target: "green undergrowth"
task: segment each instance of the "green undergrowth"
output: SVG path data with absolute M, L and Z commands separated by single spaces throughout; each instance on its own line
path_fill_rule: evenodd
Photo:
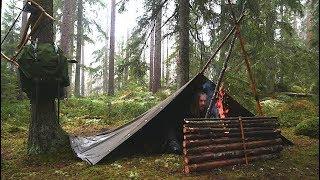
M 30 116 L 29 107 L 29 101 L 13 102 L 3 102 L 1 108 L 1 178 L 6 179 L 233 179 L 237 178 L 248 179 L 317 179 L 319 175 L 319 166 L 318 162 L 319 154 L 319 140 L 307 136 L 316 137 L 311 132 L 318 132 L 318 126 L 319 122 L 318 115 L 318 108 L 312 100 L 286 97 L 276 97 L 276 99 L 264 99 L 262 103 L 264 110 L 268 116 L 279 116 L 282 134 L 296 145 L 284 149 L 278 158 L 270 160 L 255 162 L 249 164 L 225 167 L 206 172 L 187 175 L 183 173 L 183 157 L 179 155 L 162 154 L 154 155 L 138 155 L 126 157 L 116 157 L 112 160 L 105 160 L 93 166 L 88 164 L 76 157 L 70 148 L 60 149 L 58 153 L 38 156 L 27 156 L 28 123 Z M 115 128 L 128 122 L 171 94 L 171 91 L 163 91 L 154 95 L 142 89 L 121 91 L 113 97 L 103 95 L 81 98 L 72 97 L 61 101 L 61 109 L 60 120 L 63 127 L 67 132 L 74 134 L 84 134 Z
M 61 111 L 61 119 L 63 126 L 67 129 L 71 131 L 76 127 L 81 127 L 81 131 L 91 130 L 95 131 L 100 128 L 106 128 L 108 129 L 118 127 L 133 120 L 136 117 L 142 114 L 158 103 L 160 101 L 166 98 L 170 94 L 166 91 L 162 91 L 154 95 L 149 92 L 143 91 L 140 89 L 135 89 L 133 90 L 121 91 L 113 97 L 105 95 L 81 98 L 72 97 L 67 99 L 62 102 Z M 92 126 L 99 126 L 97 128 Z
M 305 136 L 296 136 L 293 128 L 282 129 L 282 134 L 294 142 L 294 146 L 284 148 L 279 157 L 269 160 L 253 162 L 248 165 L 238 165 L 215 169 L 210 171 L 190 174 L 184 174 L 183 169 L 184 165 L 182 156 L 169 154 L 147 155 L 137 155 L 125 157 L 114 158 L 111 160 L 104 160 L 93 166 L 77 158 L 70 150 L 65 149 L 58 153 L 39 156 L 28 156 L 25 150 L 27 143 L 27 133 L 19 132 L 2 137 L 1 156 L 1 178 L 6 179 L 236 179 L 234 178 L 251 179 L 317 179 L 319 175 L 319 166 L 318 162 L 319 154 L 319 141 Z
M 317 118 L 313 118 L 306 120 L 305 120 L 299 123 L 295 128 L 295 133 L 299 135 L 303 135 L 315 138 L 319 138 L 319 117 L 315 117 Z
M 281 127 L 295 127 L 295 131 L 297 134 L 306 135 L 312 137 L 318 137 L 319 126 L 319 119 L 318 115 L 319 111 L 317 104 L 313 98 L 292 98 L 288 96 L 283 95 L 279 95 L 278 97 L 273 99 L 269 98 L 262 101 L 263 109 L 267 116 L 277 116 Z

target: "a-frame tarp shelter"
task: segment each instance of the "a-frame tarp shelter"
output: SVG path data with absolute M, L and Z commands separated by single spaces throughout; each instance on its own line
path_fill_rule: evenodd
M 200 73 L 173 94 L 143 114 L 139 116 L 130 122 L 110 132 L 101 133 L 94 136 L 84 137 L 74 136 L 70 137 L 71 146 L 79 158 L 86 161 L 91 164 L 95 164 L 112 152 L 121 152 L 132 153 L 144 151 L 148 151 L 148 149 L 159 149 L 165 140 L 168 127 L 174 127 L 174 128 L 178 137 L 182 142 L 182 122 L 189 110 L 195 93 L 199 91 L 205 82 L 209 81 L 205 76 Z M 228 115 L 231 117 L 236 117 L 240 116 L 245 117 L 250 117 L 255 115 L 253 114 L 242 106 L 226 93 L 226 100 L 225 102 L 229 109 Z

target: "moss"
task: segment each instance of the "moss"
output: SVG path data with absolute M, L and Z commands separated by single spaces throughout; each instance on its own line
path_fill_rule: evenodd
M 294 128 L 281 128 L 282 135 L 293 141 L 295 145 L 291 147 L 286 147 L 281 153 L 280 157 L 271 160 L 254 162 L 248 165 L 239 165 L 220 168 L 205 172 L 187 175 L 183 173 L 183 157 L 178 155 L 165 154 L 151 155 L 140 155 L 116 158 L 112 161 L 103 161 L 93 166 L 89 165 L 85 162 L 76 157 L 72 150 L 69 146 L 61 147 L 54 153 L 49 153 L 36 156 L 27 156 L 28 123 L 28 109 L 22 109 L 13 113 L 20 108 L 28 108 L 27 100 L 23 106 L 16 104 L 4 104 L 8 107 L 1 107 L 5 112 L 1 130 L 1 155 L 2 159 L 1 164 L 1 177 L 4 179 L 127 179 L 131 178 L 142 179 L 318 179 L 319 173 L 319 166 L 318 162 L 319 152 L 319 140 L 295 134 Z M 129 93 L 121 92 L 116 97 L 101 96 L 82 98 L 70 98 L 62 102 L 62 109 L 61 119 L 63 128 L 69 132 L 82 133 L 98 131 L 104 128 L 111 128 L 123 124 L 137 114 L 148 109 L 166 96 L 164 95 L 154 95 L 138 90 L 135 92 Z M 290 126 L 295 123 L 299 123 L 312 117 L 316 117 L 318 107 L 307 99 L 296 99 L 283 97 L 283 99 L 272 100 L 264 104 L 264 108 L 268 108 L 268 115 L 275 115 L 280 117 L 282 122 L 287 122 Z M 111 112 L 106 110 L 109 103 L 113 104 Z M 20 117 L 24 117 L 26 122 L 19 125 Z M 292 117 L 297 118 L 297 122 L 292 122 Z
M 295 133 L 298 135 L 303 135 L 315 138 L 318 138 L 319 136 L 319 117 L 315 118 L 313 118 L 306 120 L 303 121 L 298 124 L 295 128 Z

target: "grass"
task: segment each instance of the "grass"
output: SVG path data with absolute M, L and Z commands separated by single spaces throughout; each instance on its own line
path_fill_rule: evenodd
M 294 146 L 285 148 L 281 153 L 280 157 L 270 160 L 255 162 L 248 165 L 239 165 L 216 169 L 206 172 L 187 175 L 183 173 L 183 156 L 169 154 L 147 155 L 138 155 L 118 158 L 103 161 L 93 166 L 89 165 L 75 156 L 71 149 L 61 149 L 58 153 L 50 155 L 34 156 L 28 156 L 26 151 L 28 132 L 28 101 L 24 101 L 16 104 L 11 103 L 1 107 L 2 114 L 1 139 L 1 178 L 6 179 L 118 179 L 237 179 L 318 179 L 319 173 L 319 140 L 305 136 L 295 134 L 294 125 L 281 128 L 283 135 L 294 142 Z M 63 128 L 68 132 L 72 134 L 88 134 L 101 131 L 101 129 L 111 129 L 128 122 L 128 120 L 148 109 L 161 99 L 166 98 L 163 94 L 153 97 L 141 92 L 124 92 L 113 98 L 107 97 L 75 98 L 71 98 L 62 104 L 61 120 Z M 281 101 L 277 103 L 271 103 L 268 107 L 264 104 L 264 108 L 269 108 L 269 112 L 275 113 L 280 117 L 282 121 L 290 125 L 306 119 L 300 115 L 295 117 L 294 121 L 290 121 L 292 111 L 287 107 L 296 107 L 295 111 L 301 110 L 302 111 L 309 110 L 314 117 L 315 111 L 314 106 L 308 102 L 304 104 L 305 100 L 291 101 Z M 124 112 L 125 108 L 122 107 L 128 106 L 128 102 L 132 103 L 128 111 Z M 108 112 L 106 109 L 110 103 L 114 108 Z M 150 102 L 147 104 L 142 104 L 146 101 Z M 289 115 L 283 115 L 283 113 L 289 113 Z
M 183 169 L 182 156 L 169 154 L 153 155 L 146 156 L 140 155 L 120 158 L 110 161 L 103 161 L 94 166 L 89 165 L 79 159 L 69 150 L 61 150 L 62 153 L 37 157 L 31 157 L 26 155 L 27 133 L 23 132 L 16 132 L 2 138 L 1 157 L 2 155 L 1 168 L 1 178 L 6 179 L 34 178 L 49 179 L 62 179 L 66 178 L 81 179 L 103 179 L 107 178 L 116 179 L 163 179 L 190 178 L 194 179 L 223 178 L 273 178 L 308 179 L 317 179 L 319 172 L 319 166 L 318 162 L 319 154 L 319 141 L 305 136 L 299 136 L 295 135 L 292 128 L 285 128 L 282 134 L 295 143 L 295 146 L 285 148 L 281 153 L 279 158 L 271 160 L 255 162 L 248 165 L 240 165 L 216 169 L 209 172 L 185 175 L 182 170 Z

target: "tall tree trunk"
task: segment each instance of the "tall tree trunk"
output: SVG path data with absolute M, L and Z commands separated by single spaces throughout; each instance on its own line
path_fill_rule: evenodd
M 81 50 L 83 31 L 82 26 L 83 26 L 82 22 L 83 14 L 83 7 L 82 0 L 78 0 L 77 7 L 78 5 L 77 16 L 77 44 L 76 59 L 78 62 L 76 65 L 75 82 L 75 96 L 78 97 L 80 96 L 80 72 L 81 54 Z
M 154 43 L 155 33 L 154 29 L 155 29 L 154 25 L 155 21 L 154 23 L 153 21 L 151 34 L 150 41 L 150 57 L 149 64 L 150 68 L 149 69 L 150 73 L 149 80 L 149 91 L 152 91 L 154 82 Z
M 169 58 L 169 37 L 167 36 L 166 51 L 166 59 L 165 64 L 166 68 L 165 81 L 167 86 L 169 86 L 170 69 Z
M 111 22 L 110 39 L 110 47 L 109 64 L 109 71 L 108 88 L 108 95 L 114 95 L 114 60 L 115 42 L 115 0 L 111 0 Z
M 103 92 L 106 93 L 108 92 L 108 75 L 109 77 L 108 72 L 108 50 L 109 50 L 107 45 L 106 43 L 105 50 L 105 55 L 103 63 Z M 109 40 L 107 38 L 106 41 L 108 43 L 107 41 Z
M 275 26 L 276 14 L 276 10 L 271 7 L 269 8 L 271 9 L 267 12 L 266 23 L 266 31 L 267 41 L 271 46 L 274 42 L 275 32 Z M 273 2 L 269 2 L 270 6 L 273 6 L 270 4 Z
M 108 76 L 109 78 L 108 72 L 108 68 L 109 68 L 108 64 L 109 46 L 109 36 L 108 38 L 109 30 L 109 16 L 107 16 L 106 19 L 106 25 L 107 23 L 106 32 L 106 37 L 107 35 L 105 42 L 105 55 L 103 63 L 103 74 L 102 78 L 103 84 L 103 93 L 107 94 L 108 90 Z M 107 8 L 106 11 L 109 12 L 109 7 L 105 7 Z
M 203 40 L 203 35 L 201 35 L 201 41 L 199 42 L 200 46 L 200 64 L 199 68 L 201 68 L 198 70 L 202 70 L 204 66 L 206 58 L 205 60 L 205 46 Z
M 81 73 L 81 96 L 84 96 L 85 82 L 85 78 L 84 74 L 85 70 L 84 65 L 85 67 L 84 60 L 84 40 L 82 44 L 81 55 L 81 66 L 82 64 Z
M 56 106 L 54 98 L 48 96 L 46 91 L 42 89 L 46 87 L 39 86 L 38 92 L 30 98 L 31 104 L 31 120 L 29 128 L 28 145 L 28 154 L 32 155 L 56 151 L 69 144 L 69 140 L 67 135 L 60 126 L 56 111 Z M 39 43 L 53 43 L 53 21 L 48 21 L 42 20 L 39 25 L 40 28 L 37 29 L 32 39 L 38 38 Z M 43 7 L 48 14 L 53 15 L 53 0 L 39 0 L 36 2 Z M 32 25 L 34 25 L 36 17 L 31 17 L 32 21 Z
M 163 43 L 161 44 L 162 48 L 162 56 L 161 60 L 162 58 L 161 65 L 161 81 L 163 81 L 164 83 L 165 78 L 164 80 L 165 76 L 165 44 Z
M 72 12 L 71 17 L 71 22 L 70 37 L 71 35 L 69 47 L 70 47 L 70 57 L 71 59 L 75 59 L 74 54 L 75 49 L 74 45 L 75 35 L 74 31 L 75 27 L 76 17 L 77 13 L 76 15 L 77 4 L 76 0 L 70 0 L 70 1 L 72 5 L 72 9 L 70 11 Z M 69 93 L 71 96 L 72 90 L 73 85 L 74 87 L 73 76 L 73 72 L 74 64 L 72 63 L 73 64 L 69 64 L 68 68 L 69 78 L 70 80 Z
M 64 0 L 63 12 L 62 17 L 63 15 L 61 29 L 60 46 L 62 50 L 68 58 L 72 57 L 72 55 L 70 53 L 70 44 L 72 36 L 71 31 L 72 27 L 73 29 L 72 18 L 73 13 L 72 8 L 73 4 L 72 3 L 73 0 Z M 68 71 L 69 77 L 70 77 L 72 73 L 72 67 L 70 63 L 68 67 Z M 70 96 L 70 86 L 66 88 L 66 95 L 67 97 Z
M 128 62 L 129 60 L 129 51 L 128 47 L 129 41 L 129 32 L 127 29 L 126 42 L 126 47 L 125 58 L 125 62 Z M 126 66 L 124 68 L 124 73 L 123 77 L 124 79 L 123 83 L 126 83 L 128 80 L 128 68 L 130 67 Z
M 312 14 L 311 7 L 312 1 L 309 1 L 308 5 L 309 7 L 306 12 L 306 40 L 308 47 L 313 47 L 311 46 L 312 42 L 313 34 L 312 28 L 313 28 L 312 18 Z
M 267 45 L 267 46 L 271 47 L 274 45 L 275 33 L 275 23 L 277 15 L 276 10 L 273 8 L 274 6 L 272 1 L 268 2 L 269 8 L 268 12 L 267 10 L 266 27 Z M 266 63 L 267 69 L 268 67 L 269 72 L 266 78 L 267 87 L 266 92 L 267 94 L 271 94 L 273 93 L 275 89 L 275 73 L 276 63 L 271 59 Z
M 177 77 L 178 87 L 182 87 L 183 85 L 189 81 L 189 66 L 190 62 L 189 57 L 189 11 L 189 0 L 179 0 L 180 7 L 179 8 L 179 56 L 177 64 Z
M 152 92 L 155 93 L 160 89 L 161 85 L 161 26 L 162 14 L 162 10 L 160 9 L 156 18 L 155 27 L 155 43 L 154 62 L 154 70 L 153 68 L 154 74 L 154 79 L 153 88 Z
M 92 86 L 93 78 L 92 80 L 93 76 L 92 78 L 92 73 L 89 72 L 88 75 L 89 76 L 88 79 L 88 84 L 87 89 L 88 95 L 91 95 L 92 93 Z

